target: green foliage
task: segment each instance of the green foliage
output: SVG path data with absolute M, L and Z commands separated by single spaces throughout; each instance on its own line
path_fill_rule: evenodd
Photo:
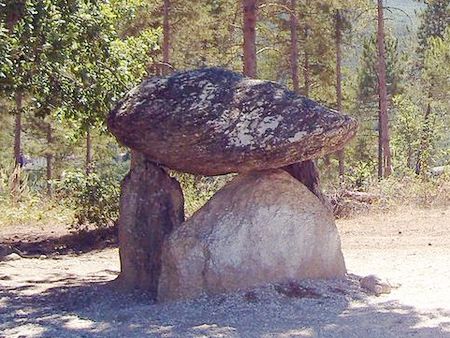
M 450 69 L 450 22 L 448 27 L 444 32 L 442 37 L 429 37 L 428 44 L 429 48 L 425 51 L 424 59 L 423 80 L 430 91 L 433 99 L 439 102 L 446 104 L 445 108 L 448 109 L 450 106 L 448 98 L 448 95 L 450 91 L 450 83 L 449 79 Z
M 158 49 L 159 30 L 149 28 L 132 37 L 121 40 L 115 26 L 121 21 L 120 12 L 114 9 L 111 4 L 94 1 L 30 1 L 25 2 L 20 6 L 15 6 L 13 1 L 2 5 L 6 8 L 1 14 L 0 36 L 5 38 L 0 44 L 0 50 L 5 52 L 0 61 L 0 94 L 11 95 L 19 89 L 30 96 L 27 109 L 42 117 L 55 112 L 67 119 L 78 122 L 79 127 L 84 128 L 88 126 L 103 125 L 107 113 L 126 91 L 132 87 L 145 76 L 150 61 L 149 52 Z M 127 8 L 122 14 L 127 16 L 132 10 L 128 3 Z
M 405 169 L 415 169 L 416 155 L 418 152 L 420 144 L 420 138 L 417 136 L 421 134 L 423 127 L 423 114 L 419 105 L 418 102 L 414 102 L 411 98 L 405 95 L 399 95 L 393 98 L 395 113 L 395 119 L 393 122 L 393 135 L 392 140 L 395 171 L 401 171 Z
M 345 176 L 346 182 L 352 189 L 360 190 L 366 188 L 371 184 L 374 179 L 373 171 L 374 163 L 369 162 L 359 161 L 349 169 Z
M 403 207 L 407 205 L 423 207 L 437 205 L 447 205 L 450 201 L 450 178 L 447 174 L 436 177 L 430 177 L 427 181 L 411 172 L 400 176 L 394 175 L 387 179 L 378 182 L 374 181 L 374 184 L 368 187 L 367 191 L 374 193 L 383 197 L 383 206 L 387 208 L 393 208 L 397 206 Z
M 183 190 L 185 205 L 185 213 L 187 217 L 189 217 L 202 206 L 228 181 L 232 178 L 232 175 L 227 175 L 215 177 L 196 176 L 182 173 L 176 173 L 176 178 L 180 183 Z
M 83 14 L 92 21 L 91 26 L 83 29 L 73 44 L 73 48 L 70 58 L 61 70 L 64 78 L 70 77 L 70 81 L 63 81 L 63 94 L 65 105 L 61 107 L 61 112 L 64 117 L 79 122 L 81 127 L 103 125 L 107 114 L 115 103 L 145 75 L 148 68 L 148 63 L 152 61 L 148 56 L 149 52 L 157 48 L 158 32 L 153 30 L 146 30 L 139 35 L 121 40 L 113 29 L 113 23 L 99 11 L 95 17 L 91 12 Z M 86 19 L 82 26 L 87 26 Z M 91 32 L 95 36 L 90 36 Z
M 57 182 L 58 196 L 62 198 L 66 205 L 74 210 L 75 221 L 71 226 L 76 230 L 86 230 L 89 226 L 93 226 L 101 228 L 110 226 L 114 224 L 118 218 L 120 189 L 119 183 L 116 179 L 105 176 L 101 176 L 94 173 L 88 175 L 81 171 L 75 171 L 71 172 L 66 172 L 63 178 Z
M 362 103 L 372 102 L 377 99 L 378 91 L 377 64 L 377 54 L 376 37 L 374 34 L 373 36 L 364 40 L 363 45 L 363 49 L 358 70 L 358 98 Z M 390 35 L 387 35 L 385 40 L 386 60 L 386 74 L 388 95 L 392 96 L 400 92 L 400 83 L 402 72 L 402 67 L 398 51 L 398 44 L 397 39 Z
M 378 142 L 378 116 L 379 112 L 378 101 L 377 52 L 376 39 L 376 35 L 372 34 L 370 36 L 363 39 L 362 49 L 358 67 L 353 79 L 353 83 L 354 91 L 348 99 L 353 100 L 349 107 L 353 114 L 359 121 L 359 131 L 347 152 L 348 154 L 349 170 L 352 171 L 356 168 L 364 168 L 363 172 L 370 169 L 374 175 L 376 171 L 376 165 Z M 389 101 L 404 90 L 404 63 L 401 55 L 398 50 L 398 43 L 396 38 L 389 34 L 387 34 L 385 39 L 387 88 Z M 364 181 L 360 175 L 356 174 L 356 182 L 360 182 Z M 390 109 L 389 114 L 391 119 L 394 112 Z M 354 174 L 352 173 L 349 176 L 352 182 Z
M 38 193 L 31 191 L 29 187 L 28 173 L 24 173 L 20 174 L 21 184 L 18 186 L 20 190 L 18 194 L 12 194 L 11 191 L 12 180 L 18 176 L 18 168 L 14 168 L 14 164 L 10 163 L 5 165 L 0 165 L 0 210 L 3 210 L 0 214 L 0 228 L 4 226 L 13 226 L 23 224 L 37 226 L 45 226 L 50 223 L 67 224 L 73 222 L 72 210 L 65 207 L 55 200 L 46 198 Z
M 240 2 L 229 0 L 218 0 L 210 1 L 195 0 L 175 3 L 172 7 L 172 18 L 171 25 L 173 58 L 171 58 L 171 62 L 176 69 L 181 69 L 215 65 L 240 70 L 240 59 L 241 47 L 239 41 L 241 33 L 239 27 L 236 26 L 240 24 Z
M 423 56 L 425 52 L 428 48 L 429 38 L 432 37 L 443 37 L 446 29 L 450 26 L 450 0 L 427 0 L 429 1 L 424 1 L 426 5 L 425 10 L 421 14 L 421 24 L 419 28 L 418 35 L 419 49 L 418 47 L 419 54 Z

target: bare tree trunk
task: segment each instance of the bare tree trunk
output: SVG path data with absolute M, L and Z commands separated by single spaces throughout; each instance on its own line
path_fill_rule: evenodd
M 424 174 L 428 168 L 427 148 L 429 148 L 430 140 L 430 124 L 431 106 L 430 102 L 428 102 L 424 117 L 424 124 L 422 128 L 422 132 L 419 149 L 418 151 L 415 169 L 415 173 L 418 175 Z M 429 100 L 431 100 L 431 90 L 429 93 Z
M 341 14 L 339 10 L 337 10 L 335 16 L 335 32 L 336 54 L 336 109 L 340 112 L 342 112 L 342 86 L 341 63 L 341 55 L 342 33 L 342 19 Z M 340 181 L 342 184 L 344 177 L 345 172 L 344 161 L 344 148 L 337 152 L 338 159 L 339 165 L 339 173 Z
M 290 15 L 290 30 L 291 52 L 290 56 L 291 70 L 292 80 L 293 86 L 293 90 L 298 93 L 299 91 L 299 87 L 298 64 L 298 31 L 297 33 L 298 25 L 298 19 L 296 13 L 297 0 L 291 0 Z
M 23 164 L 23 160 L 21 144 L 22 115 L 22 108 L 23 93 L 21 89 L 16 89 L 15 94 L 16 113 L 15 117 L 14 140 L 14 148 L 13 152 L 16 170 L 15 171 L 17 174 L 12 183 L 12 191 L 14 199 L 16 198 L 20 187 L 20 168 Z M 9 34 L 13 34 L 14 27 L 20 19 L 23 14 L 25 4 L 18 1 L 15 5 L 15 10 L 9 10 L 6 17 L 6 25 L 8 29 Z
M 15 118 L 14 141 L 14 157 L 16 165 L 22 166 L 23 162 L 22 155 L 21 140 L 22 118 L 22 103 L 23 95 L 21 91 L 17 90 L 15 94 L 16 111 Z
M 49 123 L 48 122 L 47 129 L 47 144 L 49 149 L 46 155 L 46 167 L 47 189 L 47 196 L 51 196 L 52 194 L 52 186 L 51 182 L 53 175 L 53 166 L 52 168 L 53 155 L 51 147 L 53 140 L 51 124 Z
M 86 130 L 86 159 L 85 166 L 86 174 L 89 174 L 93 172 L 93 157 L 92 142 L 91 129 L 89 125 Z
M 378 4 L 377 11 L 378 9 L 377 22 L 377 38 L 378 60 L 378 82 L 379 104 L 379 129 L 380 127 L 379 135 L 381 139 L 379 145 L 382 149 L 381 153 L 382 165 L 382 173 L 384 177 L 388 177 L 391 173 L 391 158 L 389 134 L 388 109 L 387 89 L 386 80 L 386 67 L 385 52 L 384 29 L 383 0 L 378 0 Z M 380 163 L 379 165 L 379 175 L 380 173 Z M 380 157 L 380 150 L 379 155 Z
M 381 123 L 382 117 L 381 111 L 379 109 L 378 118 L 378 166 L 378 177 L 380 180 L 383 176 L 383 141 L 382 143 L 383 136 Z
M 22 118 L 22 103 L 23 95 L 21 91 L 17 90 L 15 94 L 16 112 L 15 117 L 14 140 L 14 156 L 15 166 L 12 179 L 11 186 L 11 194 L 13 198 L 14 204 L 17 203 L 20 197 L 21 179 L 21 168 L 23 164 L 23 156 L 21 146 L 21 140 Z
M 309 67 L 309 56 L 307 51 L 305 49 L 304 56 L 304 64 L 303 68 L 304 78 L 304 95 L 307 97 L 309 97 L 310 90 L 310 86 Z
M 146 292 L 151 298 L 156 299 L 161 268 L 161 256 L 163 241 L 175 228 L 184 221 L 184 203 L 182 191 L 179 183 L 168 175 L 164 168 L 148 160 L 140 153 L 132 151 L 132 161 L 130 171 L 122 182 L 120 202 L 119 236 L 121 271 L 116 283 L 119 288 L 125 290 L 138 290 Z
M 242 0 L 243 10 L 243 36 L 244 40 L 243 47 L 243 71 L 244 75 L 248 76 L 253 78 L 257 76 L 256 48 L 256 31 L 257 9 L 257 0 Z
M 304 50 L 303 55 L 303 94 L 307 97 L 309 97 L 309 93 L 311 85 L 311 83 L 309 77 L 309 54 L 307 49 L 306 46 L 308 42 L 309 30 L 308 26 L 305 22 L 303 30 L 303 35 L 305 38 L 305 45 L 303 49 Z
M 163 45 L 162 47 L 163 57 L 162 74 L 165 75 L 169 73 L 170 59 L 170 24 L 169 20 L 170 6 L 170 0 L 164 0 L 163 13 Z

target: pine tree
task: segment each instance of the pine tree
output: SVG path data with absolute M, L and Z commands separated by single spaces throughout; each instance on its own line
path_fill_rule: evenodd
M 450 26 L 450 0 L 427 0 L 429 1 L 424 1 L 426 5 L 425 9 L 420 15 L 421 19 L 421 23 L 418 32 L 418 43 L 419 47 L 418 52 L 423 58 L 425 50 L 428 48 L 428 39 L 431 37 L 443 37 L 446 29 Z
M 388 113 L 388 98 L 387 89 L 385 43 L 384 20 L 384 13 L 383 2 L 382 0 L 378 0 L 377 5 L 377 56 L 378 54 L 377 63 L 378 91 L 379 103 L 379 139 L 378 162 L 378 178 L 390 176 L 392 168 L 391 159 Z

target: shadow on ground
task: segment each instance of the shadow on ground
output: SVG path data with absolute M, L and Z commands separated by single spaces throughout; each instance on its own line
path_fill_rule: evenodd
M 205 298 L 194 301 L 163 304 L 154 304 L 146 295 L 124 294 L 115 291 L 103 278 L 84 280 L 68 275 L 64 280 L 56 275 L 45 282 L 55 286 L 37 294 L 32 290 L 38 286 L 32 283 L 0 290 L 0 337 L 26 336 L 51 337 L 310 337 L 450 337 L 450 322 L 432 323 L 436 316 L 450 316 L 449 312 L 437 310 L 432 313 L 419 313 L 415 308 L 392 302 L 370 303 L 370 297 L 358 291 L 354 280 L 349 279 L 324 291 L 322 284 L 319 297 L 298 296 L 292 297 L 277 293 L 273 287 L 259 290 L 251 293 Z
M 75 232 L 60 236 L 50 236 L 47 234 L 29 237 L 10 236 L 5 238 L 0 238 L 0 244 L 11 245 L 28 255 L 45 255 L 49 256 L 62 255 L 76 253 L 86 253 L 91 251 L 104 249 L 110 247 L 117 247 L 117 227 L 112 226 L 108 227 L 85 231 Z

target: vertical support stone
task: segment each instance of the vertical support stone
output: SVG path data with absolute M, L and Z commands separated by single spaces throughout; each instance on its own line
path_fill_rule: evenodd
M 116 283 L 119 288 L 125 290 L 138 290 L 147 292 L 151 297 L 156 299 L 159 279 L 161 271 L 161 253 L 164 240 L 176 227 L 184 221 L 184 200 L 180 185 L 175 178 L 171 178 L 163 167 L 147 159 L 140 153 L 132 151 L 131 170 L 124 179 L 121 187 L 119 229 L 119 247 L 121 267 L 121 271 Z
M 316 165 L 313 160 L 309 160 L 300 162 L 289 165 L 282 168 L 308 188 L 313 194 L 317 196 L 322 203 L 330 210 L 332 210 L 332 207 L 326 196 L 322 192 L 320 184 L 320 176 L 319 171 Z

